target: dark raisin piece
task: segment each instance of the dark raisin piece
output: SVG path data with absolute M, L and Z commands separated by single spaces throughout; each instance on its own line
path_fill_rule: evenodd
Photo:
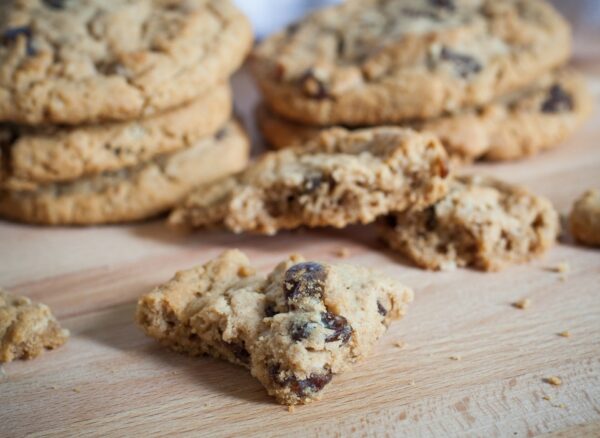
M 386 316 L 388 312 L 386 308 L 378 301 L 377 304 L 378 313 L 382 316 Z
M 320 100 L 325 99 L 329 97 L 329 93 L 325 83 L 320 79 L 316 75 L 315 71 L 312 69 L 308 69 L 300 78 L 299 82 L 305 94 L 309 97 Z
M 434 206 L 429 206 L 425 211 L 425 227 L 427 231 L 432 231 L 436 228 L 437 224 L 437 220 L 436 211 Z
M 391 214 L 387 216 L 386 215 L 385 220 L 386 224 L 391 228 L 395 229 L 396 228 L 398 224 L 398 220 L 396 215 L 392 214 Z
M 290 24 L 285 28 L 285 33 L 289 36 L 293 36 L 298 30 L 300 26 L 299 23 L 295 22 Z
M 250 353 L 246 349 L 243 343 L 230 343 L 226 344 L 232 352 L 237 359 L 244 364 L 248 364 L 250 361 Z
M 222 128 L 224 129 L 220 129 L 215 135 L 215 139 L 218 141 L 220 141 L 222 140 L 226 137 L 227 133 L 227 128 Z
M 562 88 L 559 84 L 554 84 L 551 88 L 546 99 L 542 105 L 542 112 L 547 113 L 556 113 L 572 111 L 574 107 L 573 99 L 571 95 Z
M 458 74 L 465 79 L 479 73 L 482 69 L 481 64 L 474 58 L 468 55 L 458 53 L 446 47 L 442 48 L 441 55 L 440 55 L 442 60 L 452 62 Z
M 293 377 L 289 385 L 292 390 L 300 397 L 304 396 L 311 393 L 316 393 L 320 391 L 331 381 L 333 376 L 331 372 L 327 374 L 322 375 L 316 374 L 312 374 L 306 379 L 298 380 Z
M 66 0 L 43 0 L 43 3 L 48 7 L 52 9 L 56 9 L 61 10 L 59 9 L 64 9 L 65 7 Z
M 275 308 L 274 304 L 268 304 L 265 308 L 265 316 L 268 317 L 272 317 L 278 313 L 275 309 Z
M 320 187 L 323 182 L 323 176 L 321 175 L 316 175 L 307 178 L 304 183 L 304 187 L 307 192 L 311 193 L 315 191 Z
M 321 318 L 322 322 L 326 328 L 335 331 L 325 339 L 325 342 L 330 342 L 341 341 L 344 345 L 349 341 L 352 334 L 352 328 L 345 317 L 328 312 L 321 313 Z
M 312 262 L 305 262 L 294 265 L 285 272 L 284 289 L 287 301 L 291 304 L 296 301 L 307 297 L 322 299 L 327 272 L 324 266 L 318 263 Z
M 32 31 L 30 27 L 24 26 L 22 27 L 11 28 L 5 31 L 2 35 L 2 44 L 6 46 L 15 42 L 20 36 L 24 36 L 26 39 L 26 45 L 27 55 L 32 56 L 36 54 L 35 50 L 33 46 L 32 35 Z
M 316 324 L 303 321 L 297 321 L 290 325 L 290 335 L 292 339 L 296 342 L 303 340 L 308 338 L 314 329 Z
M 269 369 L 269 371 L 271 378 L 277 385 L 289 387 L 291 391 L 300 397 L 304 397 L 309 393 L 315 393 L 321 390 L 331 381 L 333 376 L 329 370 L 326 374 L 312 374 L 306 379 L 299 380 L 294 375 L 283 378 L 281 376 L 281 369 L 279 365 L 272 365 Z
M 454 11 L 456 8 L 454 1 L 455 0 L 429 0 L 430 5 L 431 5 L 438 8 L 444 9 L 450 11 Z

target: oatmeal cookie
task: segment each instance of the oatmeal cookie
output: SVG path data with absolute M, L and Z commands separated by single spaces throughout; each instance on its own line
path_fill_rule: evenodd
M 456 178 L 450 185 L 449 193 L 439 201 L 426 209 L 409 211 L 391 215 L 379 222 L 380 235 L 389 246 L 410 258 L 418 265 L 427 269 L 452 269 L 458 266 L 469 266 L 488 271 L 498 270 L 511 263 L 522 263 L 544 253 L 555 243 L 559 230 L 558 214 L 548 200 L 535 195 L 520 187 L 508 184 L 488 177 L 469 176 Z
M 585 192 L 574 204 L 570 215 L 570 226 L 573 236 L 580 242 L 594 246 L 600 246 L 600 191 L 593 189 Z
M 576 130 L 589 115 L 593 106 L 591 96 L 587 90 L 583 78 L 578 73 L 568 69 L 561 69 L 543 76 L 534 85 L 475 109 L 468 109 L 436 118 L 422 121 L 408 121 L 398 125 L 422 131 L 428 131 L 437 135 L 453 160 L 462 163 L 480 159 L 499 161 L 524 158 L 554 147 L 559 144 Z M 257 119 L 260 130 L 269 144 L 276 149 L 295 146 L 304 143 L 317 136 L 327 128 L 300 124 L 279 116 L 262 104 L 257 109 Z
M 194 355 L 208 354 L 248 368 L 251 372 L 279 402 L 290 405 L 307 403 L 321 398 L 324 389 L 335 376 L 350 368 L 353 363 L 366 357 L 392 321 L 401 317 L 413 296 L 412 291 L 387 277 L 364 268 L 345 265 L 334 266 L 318 262 L 307 262 L 299 256 L 293 256 L 281 263 L 267 276 L 256 274 L 244 253 L 235 250 L 226 252 L 203 266 L 177 273 L 173 279 L 141 298 L 138 303 L 136 318 L 138 323 L 147 334 L 174 350 Z
M 244 168 L 248 160 L 249 143 L 243 128 L 233 121 L 213 137 L 205 139 L 186 149 L 157 157 L 150 161 L 136 166 L 67 183 L 58 183 L 40 187 L 33 191 L 23 190 L 19 191 L 7 190 L 0 191 L 0 216 L 27 223 L 57 225 L 85 225 L 124 222 L 145 219 L 166 211 L 184 198 L 194 186 L 225 177 Z
M 190 147 L 203 138 L 212 136 L 227 123 L 231 115 L 231 92 L 228 86 L 220 86 L 199 99 L 176 109 L 149 118 L 126 122 L 117 122 L 74 127 L 62 126 L 35 128 L 13 125 L 0 126 L 0 153 L 4 162 L 4 177 L 0 179 L 0 187 L 12 190 L 34 190 L 40 186 L 71 181 L 96 174 L 118 170 L 148 161 L 162 154 L 173 152 Z
M 284 117 L 304 124 L 358 126 L 400 122 L 410 119 L 435 117 L 464 108 L 482 105 L 532 83 L 543 74 L 565 62 L 571 53 L 571 35 L 567 22 L 544 0 L 365 0 L 347 2 L 318 11 L 261 43 L 254 52 L 252 65 L 255 76 L 270 108 Z
M 17 359 L 31 359 L 37 357 L 46 349 L 56 349 L 65 343 L 69 336 L 68 330 L 61 328 L 48 306 L 38 303 L 33 303 L 30 299 L 10 294 L 0 288 L 0 362 L 10 362 Z
M 228 78 L 241 64 L 252 44 L 252 32 L 248 19 L 228 0 L 52 0 L 14 0 L 3 6 L 0 27 L 0 120 L 30 125 L 49 124 L 75 124 L 136 119 L 158 113 L 193 100 Z
M 236 233 L 247 232 L 274 234 L 280 230 L 305 226 L 312 227 L 331 226 L 340 228 L 353 223 L 371 223 L 378 217 L 391 211 L 400 211 L 412 206 L 426 207 L 445 194 L 448 174 L 447 155 L 435 136 L 397 128 L 377 128 L 351 132 L 339 128 L 328 131 L 302 147 L 267 153 L 238 175 L 198 188 L 171 215 L 170 224 L 196 227 L 222 225 Z

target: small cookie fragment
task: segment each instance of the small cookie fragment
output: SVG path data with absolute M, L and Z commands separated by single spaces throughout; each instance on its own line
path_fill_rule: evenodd
M 324 389 L 336 375 L 350 368 L 351 364 L 367 356 L 375 343 L 392 321 L 401 317 L 412 298 L 411 290 L 367 269 L 346 265 L 334 266 L 317 262 L 308 262 L 298 257 L 282 262 L 266 277 L 261 275 L 241 276 L 249 265 L 247 257 L 239 251 L 229 251 L 203 266 L 179 273 L 169 282 L 141 298 L 138 303 L 136 320 L 146 333 L 172 349 L 193 355 L 208 354 L 248 368 L 251 372 L 280 403 L 290 405 L 303 404 L 320 399 Z
M 301 147 L 268 153 L 236 176 L 199 187 L 169 218 L 171 225 L 196 227 L 223 226 L 236 233 L 249 232 L 273 235 L 280 230 L 297 228 L 301 226 L 314 227 L 330 226 L 340 228 L 355 223 L 371 223 L 379 216 L 394 211 L 402 211 L 410 207 L 422 208 L 436 201 L 446 193 L 448 176 L 447 155 L 438 140 L 432 134 L 419 134 L 413 131 L 399 128 L 375 128 L 352 132 L 342 129 L 333 129 L 325 132 L 316 139 Z
M 581 243 L 592 246 L 600 246 L 600 191 L 597 189 L 590 189 L 583 194 L 574 204 L 570 216 L 570 225 L 571 231 L 576 240 Z
M 0 288 L 0 362 L 10 362 L 17 359 L 32 359 L 40 355 L 44 349 L 56 349 L 65 343 L 69 336 L 68 330 L 61 328 L 58 322 L 52 314 L 49 307 L 40 303 L 33 303 L 29 298 L 12 295 Z
M 522 299 L 513 303 L 513 307 L 523 310 L 529 308 L 531 304 L 531 300 L 528 298 L 524 298 L 526 299 Z
M 387 244 L 410 258 L 421 267 L 434 270 L 447 269 L 454 266 L 470 266 L 487 271 L 499 270 L 508 264 L 525 262 L 546 252 L 555 242 L 559 229 L 558 215 L 550 202 L 544 198 L 537 196 L 518 186 L 511 185 L 489 177 L 467 176 L 457 178 L 450 183 L 449 194 L 426 209 L 414 209 L 401 213 L 393 214 L 379 222 L 380 235 Z
M 551 377 L 544 378 L 544 382 L 550 384 L 554 386 L 558 386 L 562 385 L 562 381 L 560 377 L 556 376 L 549 376 Z
M 566 338 L 570 338 L 571 336 L 571 332 L 567 330 L 558 333 L 558 336 Z

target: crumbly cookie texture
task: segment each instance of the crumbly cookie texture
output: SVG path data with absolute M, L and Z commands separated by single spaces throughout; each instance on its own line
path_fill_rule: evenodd
M 579 242 L 594 246 L 600 246 L 600 191 L 597 189 L 592 189 L 585 192 L 574 204 L 570 216 L 570 226 L 572 234 Z
M 293 256 L 281 263 L 267 276 L 256 274 L 245 255 L 233 249 L 201 267 L 177 273 L 173 279 L 141 298 L 138 303 L 136 318 L 138 323 L 147 334 L 174 350 L 194 355 L 208 354 L 246 367 L 280 403 L 291 405 L 308 403 L 320 399 L 325 388 L 336 375 L 350 368 L 351 364 L 366 357 L 392 321 L 401 317 L 413 296 L 412 291 L 387 277 L 364 268 L 304 261 L 300 256 Z
M 219 86 L 199 99 L 176 109 L 153 117 L 127 122 L 119 122 L 73 127 L 62 126 L 58 127 L 35 128 L 13 125 L 3 126 L 4 135 L 0 134 L 0 154 L 6 154 L 3 178 L 0 178 L 0 187 L 12 190 L 34 190 L 43 185 L 71 181 L 99 173 L 114 171 L 148 161 L 162 154 L 175 152 L 192 146 L 203 138 L 210 137 L 226 124 L 231 115 L 231 92 L 229 86 Z
M 413 118 L 430 118 L 462 108 L 482 105 L 534 82 L 545 72 L 564 63 L 570 54 L 571 38 L 568 23 L 544 0 L 405 0 L 366 0 L 345 2 L 340 5 L 320 10 L 261 43 L 253 53 L 253 70 L 268 105 L 284 117 L 306 124 L 359 126 L 401 122 Z
M 491 178 L 476 176 L 456 178 L 450 185 L 449 193 L 438 202 L 423 210 L 414 210 L 392 215 L 378 223 L 381 237 L 390 246 L 408 257 L 421 267 L 434 270 L 470 266 L 487 271 L 498 270 L 508 264 L 525 262 L 546 252 L 555 242 L 559 231 L 559 221 L 557 213 L 549 201 L 533 194 L 520 187 L 504 183 Z
M 431 132 L 437 135 L 451 157 L 458 162 L 467 162 L 482 158 L 497 161 L 523 158 L 556 146 L 575 131 L 589 115 L 593 106 L 591 97 L 580 74 L 570 69 L 561 69 L 545 75 L 532 86 L 478 108 L 464 110 L 437 118 L 421 121 L 413 121 L 400 124 L 400 126 Z M 320 134 L 326 128 L 300 124 L 276 115 L 263 104 L 257 108 L 257 118 L 260 129 L 267 142 L 276 149 L 296 146 L 311 140 Z
M 370 223 L 378 217 L 391 211 L 401 211 L 412 206 L 423 207 L 432 203 L 445 194 L 448 174 L 447 155 L 437 139 L 432 135 L 396 128 L 377 128 L 352 132 L 340 129 L 327 131 L 303 147 L 267 153 L 239 175 L 198 188 L 171 214 L 170 221 L 172 225 L 197 226 L 223 225 L 234 232 L 250 232 L 274 234 L 279 230 L 306 226 L 310 227 L 331 226 L 340 228 L 353 223 Z
M 0 120 L 28 124 L 74 124 L 133 119 L 157 113 L 193 100 L 223 81 L 240 66 L 252 43 L 252 32 L 248 19 L 228 0 L 89 0 L 84 2 L 72 0 L 16 0 L 3 7 L 3 16 L 0 32 Z
M 19 221 L 36 224 L 61 225 L 85 225 L 124 222 L 144 219 L 154 216 L 171 208 L 183 199 L 195 186 L 225 177 L 243 169 L 247 163 L 249 152 L 249 142 L 243 129 L 236 122 L 231 122 L 213 137 L 205 139 L 186 149 L 157 157 L 150 161 L 137 166 L 110 173 L 106 173 L 68 183 L 47 185 L 32 191 L 0 191 L 0 216 Z
M 65 343 L 69 336 L 68 330 L 62 329 L 48 306 L 38 303 L 33 303 L 29 298 L 12 295 L 0 288 L 0 362 L 9 362 L 20 359 L 32 359 L 38 356 L 46 349 L 56 349 Z

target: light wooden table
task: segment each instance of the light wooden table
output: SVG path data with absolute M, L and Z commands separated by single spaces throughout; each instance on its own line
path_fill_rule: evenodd
M 200 232 L 188 237 L 171 232 L 160 221 L 130 226 L 77 229 L 46 229 L 0 223 L 0 285 L 49 304 L 73 335 L 65 347 L 32 361 L 7 364 L 0 382 L 0 437 L 43 436 L 152 436 L 156 435 L 225 436 L 271 435 L 302 436 L 492 436 L 521 437 L 563 431 L 566 436 L 600 436 L 600 251 L 575 246 L 568 237 L 543 260 L 492 275 L 462 269 L 453 273 L 430 273 L 419 270 L 380 246 L 370 227 L 290 232 L 271 238 Z M 289 412 L 266 395 L 261 385 L 242 369 L 208 358 L 192 359 L 163 350 L 132 324 L 136 298 L 177 271 L 201 263 L 234 246 L 246 251 L 260 270 L 267 271 L 288 253 L 299 252 L 310 258 L 336 260 L 334 252 L 342 246 L 351 250 L 348 262 L 377 267 L 413 287 L 418 294 L 406 318 L 392 326 L 371 357 L 352 371 L 335 378 L 323 401 Z M 567 212 L 573 199 L 589 186 L 600 187 L 600 112 L 564 146 L 530 161 L 496 165 L 479 165 L 480 171 L 522 183 L 551 198 L 561 212 Z M 588 72 L 596 96 L 600 96 L 600 57 L 578 56 L 575 61 Z M 253 100 L 244 75 L 236 81 L 242 91 L 241 111 L 247 111 Z M 566 260 L 572 268 L 565 282 L 548 269 Z M 533 301 L 527 310 L 514 309 L 509 303 L 525 297 Z M 562 386 L 554 387 L 542 381 L 553 374 L 562 378 Z M 557 332 L 570 330 L 571 338 L 558 337 Z M 401 350 L 394 345 L 400 339 L 408 344 Z

